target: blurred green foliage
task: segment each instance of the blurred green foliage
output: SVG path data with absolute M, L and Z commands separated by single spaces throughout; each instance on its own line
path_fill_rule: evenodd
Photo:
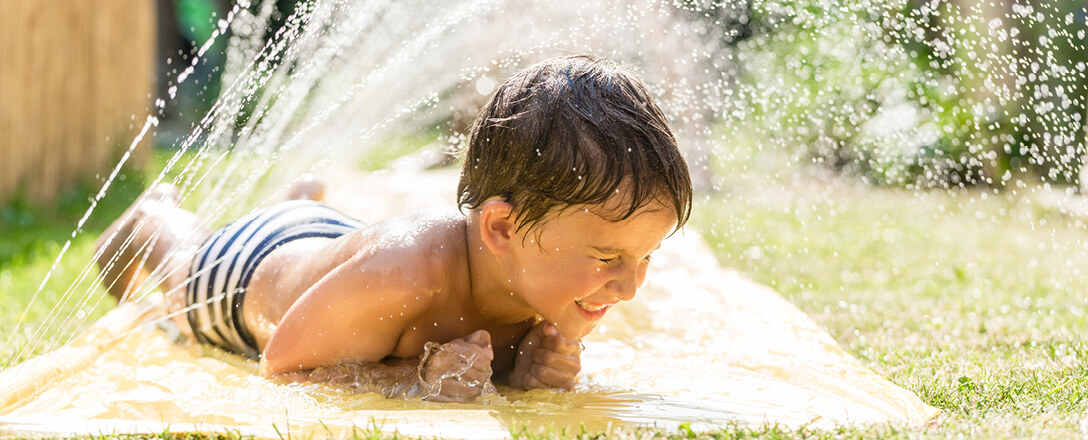
M 1085 151 L 1085 112 L 1088 11 L 1080 2 L 930 1 L 804 0 L 792 1 L 763 0 L 750 2 L 740 10 L 734 5 L 715 5 L 702 17 L 727 30 L 719 34 L 732 46 L 738 76 L 735 109 L 722 115 L 726 125 L 762 138 L 766 147 L 794 151 L 796 162 L 821 164 L 873 183 L 928 187 L 947 187 L 979 184 L 1001 186 L 1017 174 L 1033 174 L 1048 182 L 1076 183 Z
M 78 222 L 90 206 L 102 183 L 86 181 L 60 194 L 56 202 L 49 204 L 30 199 L 23 193 L 0 208 L 0 267 L 19 266 L 21 261 L 34 259 L 47 254 L 57 254 L 61 245 L 71 237 Z M 82 232 L 96 234 L 103 230 L 120 215 L 144 188 L 145 178 L 143 171 L 135 168 L 125 168 L 114 181 L 85 224 Z

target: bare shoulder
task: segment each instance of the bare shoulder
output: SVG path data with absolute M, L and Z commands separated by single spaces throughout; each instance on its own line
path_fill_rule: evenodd
M 349 361 L 378 361 L 393 353 L 402 336 L 419 317 L 431 313 L 441 297 L 467 280 L 463 216 L 460 222 L 455 214 L 426 212 L 397 218 L 366 227 L 330 251 L 347 257 L 306 291 L 284 316 L 264 350 L 265 362 L 261 372 L 270 374 Z
M 453 283 L 462 272 L 467 277 L 467 265 L 464 216 L 455 209 L 423 211 L 390 219 L 367 227 L 358 241 L 352 257 L 346 262 L 368 278 L 383 284 L 383 288 L 406 292 L 413 292 L 424 295 L 438 293 Z

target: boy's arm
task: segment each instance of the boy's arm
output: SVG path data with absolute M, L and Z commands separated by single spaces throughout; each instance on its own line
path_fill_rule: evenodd
M 306 371 L 298 371 L 279 374 L 274 378 L 295 382 L 315 382 L 326 383 L 348 389 L 354 392 L 376 392 L 389 397 L 419 397 L 417 380 L 419 358 L 389 358 L 381 362 L 373 362 L 353 361 Z
M 288 380 L 329 383 L 350 389 L 357 392 L 378 392 L 390 398 L 421 397 L 427 400 L 448 402 L 472 400 L 486 390 L 490 382 L 491 372 L 490 364 L 493 357 L 489 334 L 483 330 L 479 330 L 463 338 L 459 338 L 444 344 L 428 344 L 428 350 L 423 356 L 416 358 L 389 358 L 380 363 L 368 362 L 350 362 L 328 367 L 321 367 L 309 372 L 295 374 L 289 373 Z
M 380 391 L 390 397 L 418 397 L 438 401 L 467 401 L 479 396 L 491 381 L 493 353 L 489 334 L 484 330 L 441 344 L 427 344 L 428 353 L 421 358 L 411 358 L 398 362 L 388 359 L 408 324 L 431 306 L 433 295 L 425 293 L 428 289 L 416 287 L 427 277 L 422 265 L 414 265 L 419 259 L 399 258 L 395 255 L 385 255 L 378 264 L 366 264 L 351 260 L 338 266 L 303 294 L 285 314 L 264 348 L 260 363 L 260 375 L 298 381 L 348 381 L 379 386 L 365 391 Z
M 334 269 L 316 283 L 299 298 L 284 315 L 264 348 L 260 362 L 260 373 L 265 377 L 355 361 L 379 362 L 393 351 L 407 323 L 429 307 L 432 297 L 419 290 L 414 291 L 397 287 L 381 277 L 388 274 L 383 267 L 367 267 L 368 263 L 352 258 Z
M 381 362 L 354 361 L 307 371 L 298 371 L 280 374 L 277 378 L 298 382 L 320 382 L 341 386 L 357 392 L 378 392 L 390 398 L 421 397 L 427 400 L 447 402 L 460 402 L 472 400 L 489 388 L 493 355 L 489 334 L 484 330 L 479 330 L 468 336 L 442 344 L 428 344 L 427 352 L 419 358 L 388 358 Z

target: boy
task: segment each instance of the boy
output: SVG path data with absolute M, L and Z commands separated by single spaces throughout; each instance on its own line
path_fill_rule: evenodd
M 156 186 L 102 236 L 104 281 L 119 300 L 141 276 L 139 269 L 109 267 L 108 262 L 121 244 L 111 236 L 134 237 L 119 262 L 146 260 L 151 267 L 190 267 L 164 280 L 170 296 L 172 311 L 187 310 L 178 325 L 201 341 L 259 360 L 262 376 L 330 380 L 328 366 L 355 365 L 360 376 L 392 378 L 400 385 L 386 393 L 443 401 L 466 401 L 479 395 L 494 376 L 517 388 L 572 388 L 580 366 L 579 339 L 588 334 L 612 305 L 633 298 L 644 276 L 652 251 L 688 218 L 692 194 L 688 171 L 661 111 L 651 100 L 642 81 L 613 63 L 577 56 L 549 60 L 522 71 L 502 85 L 474 123 L 458 188 L 460 212 L 422 212 L 366 226 L 313 200 L 291 200 L 251 214 L 212 233 L 194 215 L 177 207 L 175 190 Z M 321 186 L 294 186 L 296 198 L 321 199 Z

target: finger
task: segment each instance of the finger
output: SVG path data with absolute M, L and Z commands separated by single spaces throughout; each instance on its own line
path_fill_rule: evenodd
M 456 376 L 448 379 L 453 380 L 464 386 L 478 388 L 482 389 L 486 383 L 489 383 L 490 379 L 490 375 L 485 372 L 473 370 L 469 370 L 459 376 Z
M 489 346 L 485 348 L 474 345 L 466 345 L 465 350 L 462 352 L 467 359 L 475 358 L 472 362 L 473 364 L 490 363 L 494 357 L 493 349 Z
M 443 346 L 443 351 L 455 354 L 464 359 L 470 359 L 474 356 L 478 359 L 486 360 L 489 363 L 494 357 L 494 353 L 491 346 L 482 347 L 462 339 L 457 339 Z
M 544 323 L 541 328 L 542 335 L 547 336 L 553 336 L 559 334 L 558 330 L 554 324 L 548 323 Z
M 472 378 L 477 379 L 490 379 L 493 374 L 493 370 L 489 363 L 476 362 L 470 369 L 466 371 L 466 374 L 470 374 Z
M 489 351 L 491 351 L 491 339 L 490 335 L 486 330 L 480 329 L 465 337 L 464 340 L 477 346 L 483 348 L 485 348 Z
M 534 376 L 530 375 L 526 375 L 523 385 L 525 390 L 540 389 L 548 389 L 552 388 L 552 387 L 542 382 Z
M 573 338 L 568 338 L 562 335 L 553 327 L 549 325 L 550 331 L 546 328 L 544 331 L 544 336 L 541 342 L 543 347 L 565 354 L 572 355 L 580 354 L 581 348 L 578 340 Z
M 443 379 L 443 383 L 450 380 L 460 383 L 467 386 L 479 386 L 486 382 L 490 379 L 490 375 L 486 373 L 488 372 L 472 369 L 460 373 L 450 374 Z
M 481 371 L 474 371 L 467 372 L 460 377 L 461 382 L 466 385 L 475 386 L 481 386 L 490 380 L 491 375 Z
M 540 322 L 531 329 L 532 332 L 535 333 L 538 338 L 538 340 L 542 340 L 547 334 L 553 334 L 558 331 L 555 329 L 553 324 L 545 322 Z
M 428 382 L 432 382 L 443 377 L 447 379 L 451 378 L 455 379 L 460 378 L 466 381 L 482 381 L 491 378 L 492 372 L 489 363 L 478 361 L 472 364 L 468 364 L 465 357 L 445 363 L 428 364 L 427 368 L 423 375 Z
M 557 388 L 572 389 L 574 379 L 576 373 L 560 370 L 545 365 L 535 364 L 530 367 L 530 374 L 541 382 L 549 385 L 550 387 Z
M 441 394 L 436 395 L 432 395 L 424 396 L 423 399 L 428 401 L 437 402 L 453 402 L 457 401 L 448 396 Z
M 490 334 L 486 330 L 480 329 L 464 337 L 464 340 L 473 344 L 481 347 L 485 347 L 490 345 Z
M 480 348 L 462 341 L 456 341 L 445 345 L 427 360 L 424 366 L 424 376 L 428 381 L 432 381 L 441 376 L 450 373 L 469 369 L 476 364 L 485 363 L 486 354 Z
M 470 344 L 461 340 L 460 343 L 452 346 L 444 355 L 441 360 L 443 364 L 453 368 L 465 369 L 476 367 L 489 367 L 493 359 L 493 352 L 489 349 Z
M 534 364 L 539 364 L 549 366 L 558 369 L 577 373 L 580 369 L 580 360 L 579 356 L 570 355 L 566 355 L 547 349 L 540 349 L 535 351 L 530 355 Z
M 546 324 L 535 324 L 523 338 L 518 347 L 518 354 L 521 355 L 530 352 L 540 346 L 544 336 L 543 333 L 543 329 Z
M 483 388 L 478 386 L 475 387 L 469 386 L 460 382 L 454 378 L 449 378 L 442 381 L 440 395 L 445 396 L 455 401 L 463 402 L 474 398 L 480 394 Z

